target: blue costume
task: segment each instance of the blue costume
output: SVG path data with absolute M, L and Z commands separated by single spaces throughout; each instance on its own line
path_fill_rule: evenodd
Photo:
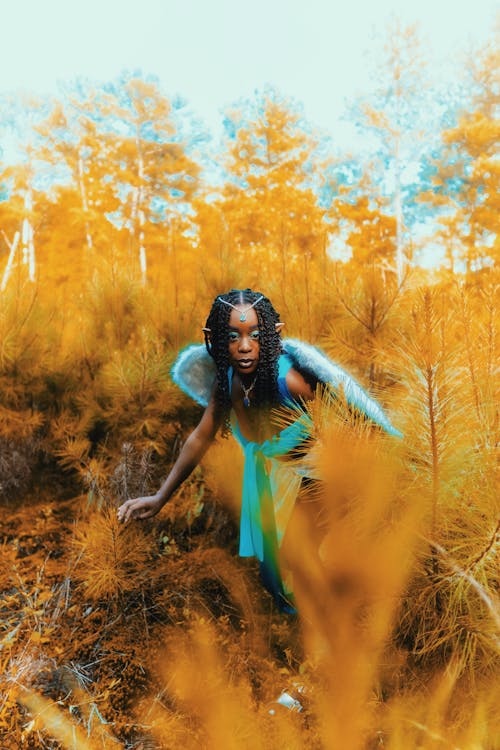
M 243 436 L 233 409 L 230 416 L 231 429 L 244 454 L 244 467 L 240 524 L 239 556 L 255 556 L 259 560 L 263 582 L 282 610 L 292 612 L 290 585 L 286 585 L 278 565 L 278 552 L 303 479 L 311 476 L 301 463 L 280 461 L 280 457 L 289 453 L 307 439 L 311 429 L 310 417 L 293 400 L 286 382 L 286 374 L 291 367 L 336 390 L 341 387 L 348 404 L 359 411 L 390 434 L 401 436 L 400 432 L 395 429 L 377 402 L 372 399 L 351 376 L 331 361 L 319 349 L 289 338 L 283 342 L 283 351 L 278 360 L 278 391 L 281 405 L 297 408 L 297 419 L 271 438 L 261 443 L 249 441 Z M 207 406 L 215 375 L 215 365 L 203 345 L 193 345 L 181 352 L 172 369 L 173 380 L 189 395 L 202 405 Z M 231 386 L 233 372 L 231 367 L 228 373 Z

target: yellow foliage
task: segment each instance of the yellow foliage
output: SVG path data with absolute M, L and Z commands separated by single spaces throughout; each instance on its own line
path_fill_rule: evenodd
M 203 463 L 205 470 L 204 480 L 207 486 L 222 503 L 238 518 L 241 501 L 241 487 L 243 472 L 243 459 L 239 448 L 234 441 L 221 441 L 213 445 L 205 457 Z
M 398 281 L 395 266 L 397 220 L 386 201 L 374 196 L 370 164 L 361 164 L 359 183 L 330 184 L 326 161 L 293 105 L 269 89 L 255 99 L 251 118 L 238 109 L 227 114 L 234 133 L 219 156 L 226 169 L 225 184 L 215 187 L 202 180 L 201 161 L 176 127 L 177 115 L 155 83 L 128 76 L 120 89 L 92 90 L 57 104 L 37 131 L 43 143 L 27 152 L 26 164 L 5 169 L 0 176 L 11 193 L 0 201 L 5 281 L 0 297 L 0 485 L 8 501 L 1 519 L 2 603 L 0 729 L 13 735 L 11 747 L 49 747 L 48 734 L 69 748 L 146 747 L 153 741 L 164 748 L 333 748 L 498 748 L 500 695 L 495 681 L 499 655 L 498 550 L 498 272 L 491 264 L 498 256 L 498 126 L 494 118 L 494 80 L 499 56 L 490 50 L 472 67 L 478 90 L 473 107 L 443 134 L 444 154 L 430 189 L 419 200 L 437 205 L 435 243 L 444 243 L 449 267 L 438 273 L 416 269 Z M 390 406 L 405 435 L 400 443 L 381 434 L 326 391 L 306 405 L 314 430 L 305 461 L 323 484 L 304 500 L 322 530 L 319 553 L 315 525 L 291 526 L 299 623 L 277 613 L 259 587 L 257 565 L 234 557 L 241 482 L 241 456 L 229 441 L 219 442 L 159 517 L 144 525 L 119 525 L 112 502 L 147 493 L 165 476 L 198 413 L 170 382 L 169 366 L 184 343 L 203 341 L 200 331 L 213 296 L 231 287 L 261 287 L 279 309 L 288 334 L 320 344 Z M 307 688 L 307 715 L 269 714 L 269 702 L 297 679 Z M 44 190 L 33 190 L 35 160 L 62 165 L 69 179 Z M 394 139 L 399 135 L 383 113 L 366 108 L 368 122 Z M 57 481 L 64 497 L 87 490 L 87 512 L 77 515 L 77 500 L 61 506 Z M 27 229 L 34 231 L 35 281 L 29 279 Z M 25 233 L 11 268 L 6 265 L 12 237 Z M 22 487 L 24 508 L 16 509 L 10 490 Z M 70 669 L 89 687 L 87 694 L 65 676 Z M 333 261 L 330 249 L 352 253 L 349 262 Z M 395 61 L 393 80 L 400 86 L 402 70 Z M 333 190 L 329 207 L 318 189 Z M 107 127 L 120 119 L 120 133 Z
M 20 699 L 21 703 L 29 709 L 34 718 L 27 725 L 23 733 L 23 740 L 27 739 L 31 733 L 36 733 L 37 729 L 43 728 L 54 738 L 68 748 L 74 748 L 74 750 L 95 750 L 96 744 L 87 737 L 83 728 L 77 725 L 53 702 L 34 692 L 24 689 L 21 694 Z
M 140 527 L 130 525 L 124 526 L 117 519 L 115 510 L 111 508 L 93 514 L 85 521 L 81 521 L 75 531 L 73 546 L 78 557 L 74 575 L 75 579 L 81 583 L 87 597 L 92 600 L 113 599 L 127 592 L 139 589 L 148 577 L 147 564 L 151 550 L 149 541 L 141 531 Z

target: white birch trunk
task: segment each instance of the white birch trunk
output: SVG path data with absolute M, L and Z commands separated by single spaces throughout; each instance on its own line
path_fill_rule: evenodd
M 12 271 L 15 256 L 20 237 L 20 233 L 18 230 L 15 234 L 12 244 L 10 243 L 7 237 L 3 231 L 2 233 L 6 242 L 9 247 L 9 254 L 6 267 L 3 274 L 2 281 L 0 287 L 0 292 L 3 292 L 5 289 Z
M 139 210 L 139 255 L 141 274 L 143 283 L 146 283 L 147 267 L 147 261 L 146 252 L 144 244 L 144 212 L 141 210 Z
M 86 241 L 88 250 L 92 250 L 93 246 L 93 242 L 90 230 L 90 226 L 88 216 L 89 210 L 84 179 L 84 170 L 83 159 L 80 154 L 78 161 L 78 169 L 79 179 L 78 181 L 83 209 L 85 218 L 85 227 Z
M 138 238 L 139 240 L 139 258 L 142 282 L 144 284 L 146 284 L 147 276 L 147 259 L 144 241 L 144 226 L 145 220 L 143 207 L 144 193 L 143 187 L 144 183 L 144 164 L 139 136 L 137 133 L 136 140 L 138 159 L 138 169 L 139 185 L 137 197 Z
M 22 263 L 28 265 L 28 276 L 30 281 L 34 282 L 36 271 L 35 257 L 34 236 L 33 227 L 30 218 L 33 207 L 32 192 L 30 187 L 25 192 L 24 204 L 25 214 L 22 224 Z
M 146 284 L 147 264 L 147 258 L 144 243 L 144 213 L 141 208 L 139 208 L 142 195 L 142 189 L 136 186 L 133 190 L 131 220 L 131 227 L 130 232 L 133 237 L 137 236 L 139 244 L 139 259 L 142 282 Z

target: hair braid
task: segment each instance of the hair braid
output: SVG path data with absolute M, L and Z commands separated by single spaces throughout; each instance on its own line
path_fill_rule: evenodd
M 210 329 L 210 336 L 205 332 L 205 342 L 208 352 L 215 362 L 216 368 L 216 383 L 215 400 L 217 409 L 224 418 L 223 434 L 227 432 L 231 398 L 228 375 L 229 363 L 229 321 L 232 307 L 223 303 L 221 299 L 234 305 L 250 305 L 260 298 L 254 308 L 258 318 L 260 351 L 252 402 L 257 407 L 278 405 L 279 401 L 278 379 L 278 359 L 282 349 L 280 335 L 275 326 L 280 319 L 269 298 L 248 288 L 243 290 L 233 289 L 227 293 L 219 295 L 214 301 L 205 325 Z

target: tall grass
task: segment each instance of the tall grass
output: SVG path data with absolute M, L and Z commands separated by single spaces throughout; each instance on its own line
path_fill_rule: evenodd
M 499 729 L 497 676 L 499 652 L 498 557 L 499 532 L 496 456 L 499 426 L 495 374 L 498 352 L 494 278 L 469 286 L 446 280 L 433 286 L 376 287 L 379 328 L 371 332 L 345 309 L 365 314 L 374 295 L 369 283 L 342 288 L 343 300 L 311 259 L 311 276 L 306 290 L 298 263 L 286 269 L 295 294 L 287 299 L 287 335 L 309 335 L 354 370 L 367 387 L 373 382 L 405 438 L 401 441 L 382 435 L 325 390 L 307 405 L 314 432 L 306 461 L 324 489 L 308 499 L 323 532 L 321 540 L 307 522 L 291 531 L 295 590 L 301 616 L 295 621 L 277 613 L 260 586 L 256 564 L 236 557 L 242 458 L 232 443 L 221 439 L 160 517 L 140 527 L 118 527 L 112 512 L 125 497 L 151 492 L 166 474 L 198 412 L 170 383 L 168 372 L 175 344 L 197 339 L 205 308 L 197 290 L 178 283 L 177 297 L 163 307 L 122 266 L 105 264 L 85 289 L 85 307 L 73 316 L 48 295 L 4 296 L 0 302 L 2 333 L 0 482 L 7 498 L 46 460 L 63 472 L 83 496 L 58 510 L 49 486 L 2 522 L 2 697 L 0 720 L 6 747 L 53 747 L 52 736 L 64 747 L 261 748 L 498 748 Z M 298 681 L 304 688 L 305 713 L 268 713 L 279 693 Z M 171 268 L 151 286 L 162 296 L 170 283 Z M 67 669 L 80 675 L 79 689 L 67 676 Z M 206 275 L 199 287 L 216 283 Z M 21 578 L 11 577 L 14 562 Z

